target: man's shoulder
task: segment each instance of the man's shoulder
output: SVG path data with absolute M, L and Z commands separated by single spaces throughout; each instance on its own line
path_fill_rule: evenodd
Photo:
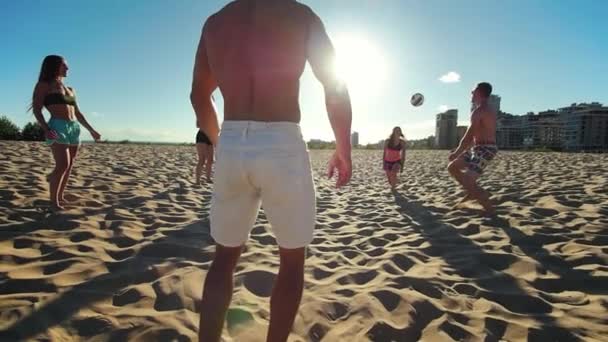
M 219 21 L 223 18 L 227 16 L 230 16 L 234 11 L 239 6 L 242 1 L 234 1 L 229 3 L 216 12 L 209 16 L 205 21 L 205 26 L 204 24 L 205 29 L 209 29 L 212 25 Z
M 483 115 L 497 115 L 496 111 L 490 106 L 486 104 L 483 104 L 474 109 L 472 113 L 471 114 L 476 116 Z
M 243 24 L 249 21 L 253 11 L 260 11 L 260 15 L 272 18 L 277 18 L 276 27 L 287 26 L 293 31 L 298 27 L 302 30 L 310 30 L 310 26 L 315 26 L 321 20 L 310 7 L 295 0 L 267 1 L 256 2 L 255 0 L 237 0 L 226 5 L 218 11 L 214 13 L 206 19 L 203 25 L 202 34 L 206 40 L 210 41 L 222 36 L 226 30 L 231 31 L 231 28 L 235 26 L 239 29 L 244 29 Z M 268 6 L 268 8 L 259 8 L 262 6 Z
M 210 19 L 214 17 L 221 17 L 225 15 L 229 15 L 236 11 L 246 8 L 249 10 L 253 7 L 255 7 L 255 0 L 251 6 L 252 0 L 237 0 L 229 3 L 223 7 L 211 16 L 208 18 Z M 314 14 L 314 11 L 307 5 L 294 0 L 285 0 L 277 3 L 273 6 L 279 5 L 288 10 L 294 11 L 294 14 Z

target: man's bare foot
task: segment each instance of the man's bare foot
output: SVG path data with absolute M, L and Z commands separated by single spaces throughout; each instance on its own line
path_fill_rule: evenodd
M 59 202 L 57 203 L 53 203 L 51 206 L 51 210 L 54 211 L 62 211 L 66 209 L 62 204 L 63 203 Z
M 67 204 L 71 203 L 76 202 L 81 198 L 77 196 L 72 194 L 68 194 L 64 196 L 63 197 L 63 193 L 59 200 L 60 203 L 63 204 Z
M 69 205 L 73 204 L 74 201 L 67 200 L 63 199 L 64 200 L 59 200 L 59 204 L 61 205 L 62 210 L 65 209 L 66 209 L 65 205 Z
M 496 211 L 495 208 L 492 207 L 488 209 L 484 209 L 484 217 L 494 217 L 496 215 Z
M 471 195 L 467 193 L 463 198 L 452 207 L 452 209 L 456 209 L 458 208 L 464 203 L 468 201 L 470 201 L 474 199 Z
M 495 215 L 496 212 L 494 207 L 490 198 L 490 194 L 486 191 L 482 189 L 480 189 L 480 193 L 478 197 L 478 201 L 482 206 L 484 209 L 484 215 L 487 216 L 491 216 Z

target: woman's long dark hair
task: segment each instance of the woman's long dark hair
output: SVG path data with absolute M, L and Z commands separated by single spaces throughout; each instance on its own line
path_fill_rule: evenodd
M 49 83 L 54 80 L 57 76 L 59 72 L 60 66 L 62 65 L 64 58 L 58 55 L 49 55 L 44 58 L 41 68 L 38 80 L 40 82 L 45 82 Z
M 42 64 L 41 69 L 39 74 L 38 81 L 39 82 L 51 83 L 57 76 L 59 72 L 60 66 L 62 65 L 64 58 L 58 55 L 49 55 L 44 58 Z M 32 95 L 32 102 L 29 107 L 28 111 L 33 108 L 34 95 Z
M 395 146 L 392 145 L 393 142 L 392 141 L 394 131 L 398 128 L 400 132 L 400 134 L 399 134 L 401 138 L 404 138 L 404 134 L 403 134 L 401 129 L 399 126 L 395 126 L 391 132 L 391 133 L 388 138 L 388 142 L 387 143 L 389 147 L 394 148 L 400 145 L 402 143 L 400 142 Z

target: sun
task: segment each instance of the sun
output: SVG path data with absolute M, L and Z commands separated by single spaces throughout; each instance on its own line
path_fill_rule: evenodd
M 364 90 L 368 91 L 380 89 L 386 80 L 387 66 L 386 59 L 379 48 L 374 45 L 372 41 L 361 35 L 353 34 L 345 34 L 337 36 L 334 40 L 334 44 L 336 52 L 336 59 L 334 68 L 335 76 L 347 83 L 350 92 Z

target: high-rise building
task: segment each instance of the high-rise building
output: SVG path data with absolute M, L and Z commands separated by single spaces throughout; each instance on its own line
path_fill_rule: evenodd
M 459 143 L 464 136 L 468 127 L 466 126 L 457 126 L 457 144 Z
M 440 149 L 453 149 L 457 144 L 457 128 L 458 113 L 457 109 L 450 109 L 443 113 L 436 114 L 436 120 L 435 143 L 436 147 Z
M 359 145 L 359 133 L 357 132 L 353 132 L 351 135 L 351 146 L 355 147 Z
M 492 94 L 489 97 L 487 102 L 489 107 L 495 111 L 496 113 L 500 113 L 501 99 L 500 95 Z M 475 104 L 471 103 L 471 113 L 475 108 Z

